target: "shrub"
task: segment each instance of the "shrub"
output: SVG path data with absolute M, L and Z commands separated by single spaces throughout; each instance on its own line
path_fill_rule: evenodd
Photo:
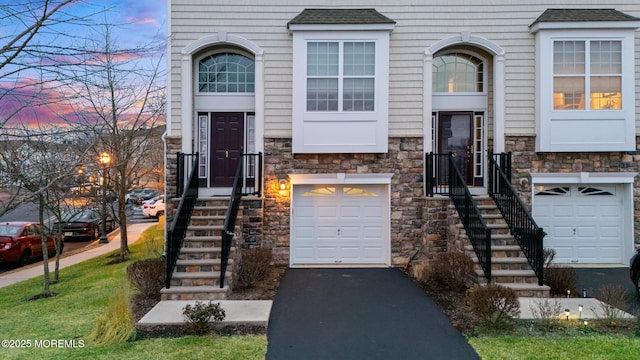
M 557 298 L 537 297 L 530 305 L 530 309 L 534 318 L 538 320 L 539 324 L 545 329 L 549 330 L 557 326 L 560 322 L 560 316 L 563 312 L 561 301 Z
M 605 324 L 609 326 L 615 326 L 621 323 L 624 317 L 624 311 L 620 309 L 626 307 L 626 298 L 628 294 L 627 290 L 618 284 L 614 285 L 610 284 L 608 285 L 604 285 L 597 289 L 596 292 L 595 297 L 601 301 L 597 309 L 592 309 L 598 318 L 604 320 Z
M 183 315 L 188 325 L 195 334 L 206 334 L 210 329 L 210 323 L 211 319 L 217 322 L 224 320 L 226 316 L 225 310 L 221 308 L 220 303 L 213 304 L 210 300 L 208 304 L 197 301 L 194 306 L 186 305 L 183 309 Z
M 458 292 L 465 292 L 473 283 L 473 278 L 475 273 L 473 260 L 467 255 L 461 252 L 446 252 L 439 254 L 432 264 L 428 277 L 430 283 L 443 290 Z
M 578 276 L 576 272 L 573 268 L 555 265 L 551 265 L 544 269 L 544 283 L 550 287 L 550 294 L 553 295 L 566 296 L 570 291 L 570 294 L 575 294 L 578 287 Z
M 161 295 L 159 291 L 163 288 L 166 274 L 166 264 L 165 259 L 157 258 L 155 259 L 148 259 L 135 262 L 128 266 L 126 270 L 128 278 L 132 285 L 146 298 L 159 300 Z
M 251 248 L 241 250 L 240 262 L 234 275 L 234 286 L 238 289 L 244 289 L 253 287 L 267 275 L 271 266 L 272 256 L 271 250 L 266 248 Z
M 134 336 L 135 332 L 132 312 L 129 306 L 130 298 L 130 292 L 128 284 L 124 283 L 122 287 L 115 292 L 109 299 L 108 305 L 106 311 L 97 318 L 95 327 L 88 338 L 99 345 L 110 344 L 119 344 L 125 342 Z
M 488 284 L 484 286 L 477 285 L 470 289 L 468 293 L 468 301 L 471 309 L 481 322 L 481 324 L 493 329 L 499 329 L 512 326 L 513 318 L 520 316 L 520 307 L 518 297 L 513 289 L 493 284 Z

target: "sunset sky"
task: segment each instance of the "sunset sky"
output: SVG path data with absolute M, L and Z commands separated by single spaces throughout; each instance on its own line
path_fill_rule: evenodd
M 113 38 L 119 49 L 133 49 L 159 39 L 163 41 L 166 37 L 167 0 L 85 0 L 64 8 L 68 14 L 88 19 L 92 25 L 76 26 L 72 24 L 58 24 L 51 28 L 59 33 L 70 35 L 70 37 L 41 34 L 35 40 L 40 43 L 53 43 L 63 46 L 73 46 L 73 42 L 81 42 L 89 38 L 100 38 L 104 27 L 99 25 L 106 22 L 113 26 Z M 59 88 L 47 89 L 38 95 L 40 101 L 53 103 L 46 106 L 30 107 L 20 112 L 19 116 L 13 117 L 11 123 L 15 124 L 19 122 L 26 124 L 40 123 L 63 124 L 62 117 L 78 117 L 70 114 L 71 105 L 63 100 L 69 97 L 70 89 Z M 38 77 L 37 73 L 24 71 L 9 77 L 10 67 L 0 68 L 0 94 L 7 89 L 12 89 L 12 96 L 4 97 L 0 96 L 0 126 L 5 118 L 28 99 L 33 90 L 28 84 L 33 84 Z M 0 48 L 4 46 L 11 37 L 24 29 L 24 24 L 8 19 L 0 19 Z M 15 0 L 0 0 L 0 7 L 7 4 L 16 4 Z M 153 59 L 139 59 L 139 61 L 150 63 Z M 22 92 L 15 91 L 15 87 L 23 87 Z M 163 60 L 162 67 L 166 67 Z M 60 57 L 61 62 L 66 61 Z

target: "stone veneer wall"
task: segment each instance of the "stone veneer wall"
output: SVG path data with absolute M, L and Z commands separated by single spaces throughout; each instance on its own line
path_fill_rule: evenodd
M 592 152 L 562 153 L 558 152 L 548 153 L 535 153 L 535 136 L 507 136 L 505 140 L 505 150 L 512 153 L 512 183 L 531 211 L 531 194 L 532 194 L 530 173 L 559 173 L 582 172 L 640 172 L 640 154 L 636 152 Z M 636 244 L 640 243 L 640 177 L 636 177 L 634 184 L 634 238 Z M 640 148 L 640 138 L 636 137 L 636 148 Z
M 177 153 L 181 151 L 182 142 L 181 137 L 167 136 L 165 139 L 165 152 L 166 156 L 165 171 L 165 196 L 167 200 L 165 203 L 165 234 L 172 220 L 179 202 L 168 200 L 175 198 L 176 193 L 177 175 Z
M 423 218 L 424 186 L 423 173 L 424 155 L 422 138 L 403 137 L 389 139 L 389 152 L 382 154 L 366 154 L 358 153 L 336 154 L 292 154 L 291 138 L 265 138 L 264 175 L 265 179 L 264 194 L 264 241 L 266 246 L 272 248 L 276 262 L 284 264 L 289 264 L 290 218 L 290 198 L 289 191 L 282 192 L 278 188 L 278 179 L 291 174 L 354 173 L 394 173 L 391 182 L 391 259 L 393 265 L 404 265 L 420 246 L 423 240 Z

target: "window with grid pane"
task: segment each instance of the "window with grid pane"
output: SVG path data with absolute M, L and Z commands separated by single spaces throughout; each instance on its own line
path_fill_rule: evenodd
M 554 41 L 553 56 L 553 110 L 601 110 L 614 109 L 618 110 L 622 108 L 622 42 L 617 40 L 596 40 L 586 41 L 565 40 L 561 41 Z
M 199 61 L 198 68 L 198 92 L 225 93 L 253 93 L 255 88 L 255 66 L 253 60 L 243 55 L 231 53 L 222 53 L 209 56 Z
M 438 56 L 433 60 L 433 91 L 441 93 L 476 92 L 483 92 L 484 86 L 484 81 L 483 64 L 482 60 L 472 55 L 463 53 L 451 53 Z
M 320 112 L 327 112 L 374 111 L 375 81 L 375 42 L 334 41 L 330 42 L 307 42 L 307 111 Z

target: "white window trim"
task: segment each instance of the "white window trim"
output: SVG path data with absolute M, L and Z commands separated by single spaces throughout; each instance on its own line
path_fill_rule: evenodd
M 627 151 L 635 151 L 635 57 L 634 30 L 627 28 L 600 29 L 594 30 L 558 28 L 549 27 L 549 30 L 537 31 L 546 27 L 536 27 L 536 88 L 535 92 L 536 102 L 536 151 L 540 152 Z M 622 42 L 622 110 L 554 110 L 553 105 L 553 65 L 553 42 L 565 40 L 589 41 L 596 40 L 614 40 Z
M 380 31 L 347 31 L 343 32 L 311 31 L 293 31 L 293 93 L 292 126 L 293 134 L 292 145 L 294 153 L 348 153 L 352 152 L 375 153 L 386 153 L 388 148 L 389 48 L 389 29 Z M 363 41 L 374 42 L 376 47 L 374 111 L 346 111 L 330 112 L 306 111 L 306 67 L 307 43 L 318 41 Z

